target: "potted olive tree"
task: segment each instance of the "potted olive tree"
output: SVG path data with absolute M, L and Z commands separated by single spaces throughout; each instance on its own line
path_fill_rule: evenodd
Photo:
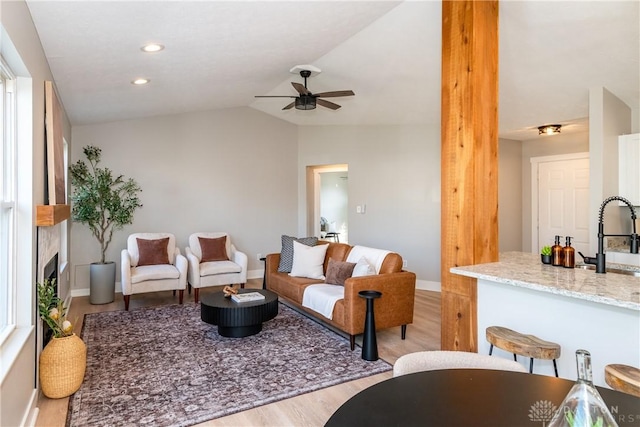
M 134 211 L 142 205 L 138 196 L 142 190 L 133 179 L 124 179 L 122 175 L 114 176 L 110 169 L 98 167 L 101 157 L 101 149 L 93 146 L 84 146 L 83 151 L 89 164 L 79 160 L 69 167 L 70 178 L 73 189 L 71 197 L 72 207 L 72 220 L 88 226 L 91 232 L 101 245 L 101 258 L 99 262 L 92 263 L 90 267 L 90 304 L 104 304 L 112 302 L 114 298 L 116 265 L 113 261 L 106 262 L 106 252 L 112 239 L 114 231 L 121 229 L 125 225 L 132 224 Z

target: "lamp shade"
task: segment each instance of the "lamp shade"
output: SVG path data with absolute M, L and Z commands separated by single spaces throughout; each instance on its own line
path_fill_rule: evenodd
M 316 108 L 316 101 L 315 97 L 306 95 L 300 95 L 299 97 L 295 99 L 295 108 L 301 110 L 311 110 Z

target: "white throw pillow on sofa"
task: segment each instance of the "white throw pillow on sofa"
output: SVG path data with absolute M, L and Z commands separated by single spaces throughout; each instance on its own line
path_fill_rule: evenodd
M 353 270 L 352 277 L 358 277 L 372 275 L 376 275 L 375 269 L 367 260 L 365 257 L 361 257 L 356 264 Z
M 325 244 L 321 244 L 316 246 L 308 246 L 293 240 L 293 262 L 290 274 L 289 275 L 293 277 L 301 277 L 324 280 L 325 278 L 323 270 L 324 261 L 326 252 L 329 245 Z

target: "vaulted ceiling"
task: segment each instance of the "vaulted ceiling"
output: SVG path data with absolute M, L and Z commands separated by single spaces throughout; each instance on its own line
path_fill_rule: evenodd
M 185 112 L 248 106 L 298 125 L 440 124 L 440 101 L 441 2 L 435 1 L 50 1 L 27 1 L 62 101 L 73 125 L 78 125 Z M 588 115 L 588 94 L 591 87 L 604 87 L 637 111 L 640 111 L 640 10 L 638 1 L 500 1 L 499 136 L 525 140 L 537 135 L 536 127 L 546 123 L 562 123 L 565 131 L 585 129 Z M 284 98 L 255 99 L 254 95 L 295 95 L 291 81 L 303 83 L 301 77 L 288 71 L 297 64 L 312 64 L 323 71 L 308 80 L 312 92 L 352 89 L 356 96 L 330 99 L 343 107 L 335 111 L 320 107 L 310 111 L 282 110 L 291 100 Z M 164 51 L 144 54 L 139 48 L 150 41 L 165 45 Z M 134 86 L 130 82 L 140 76 L 152 80 L 145 86 Z

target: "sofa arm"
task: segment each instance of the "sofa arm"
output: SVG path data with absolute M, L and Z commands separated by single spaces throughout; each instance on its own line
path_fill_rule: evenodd
M 199 287 L 200 283 L 200 260 L 193 252 L 190 247 L 185 247 L 185 254 L 188 261 L 188 270 L 187 279 L 188 283 L 195 287 Z
M 179 272 L 179 289 L 183 289 L 182 290 L 186 289 L 187 277 L 188 266 L 188 262 L 186 257 L 180 254 L 179 249 L 176 252 L 175 266 Z
M 248 266 L 248 256 L 243 252 L 237 250 L 234 245 L 231 245 L 232 251 L 231 261 L 239 265 L 242 270 L 240 274 L 241 276 L 239 282 L 242 283 L 246 283 L 246 279 Z
M 271 274 L 277 273 L 280 261 L 280 253 L 274 253 L 266 255 L 265 264 L 265 274 L 266 288 L 269 289 L 270 287 L 270 278 Z
M 357 330 L 359 334 L 363 329 L 366 306 L 365 300 L 357 295 L 362 290 L 374 290 L 382 293 L 381 298 L 375 300 L 375 308 L 376 328 L 379 329 L 412 323 L 414 306 L 416 277 L 414 273 L 405 271 L 401 272 L 349 278 L 345 282 L 345 293 L 344 297 L 345 313 L 345 323 L 349 333 Z

